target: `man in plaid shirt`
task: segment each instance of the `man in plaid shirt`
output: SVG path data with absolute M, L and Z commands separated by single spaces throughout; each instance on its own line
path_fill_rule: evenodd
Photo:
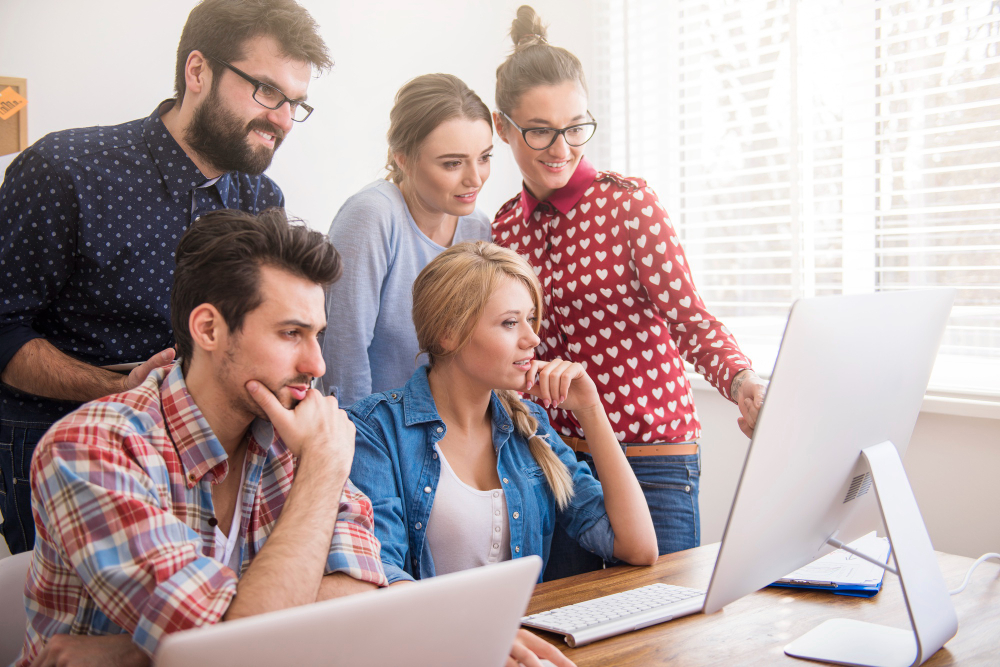
M 325 289 L 340 276 L 340 256 L 323 234 L 289 223 L 278 208 L 257 216 L 233 210 L 209 212 L 189 228 L 178 245 L 170 313 L 180 362 L 156 370 L 137 388 L 88 403 L 55 424 L 40 441 L 31 466 L 32 503 L 38 534 L 25 592 L 28 617 L 26 641 L 17 665 L 41 665 L 96 658 L 103 664 L 147 664 L 165 634 L 387 585 L 369 501 L 347 478 L 354 453 L 354 427 L 335 399 L 309 387 L 325 370 L 318 338 L 326 325 Z

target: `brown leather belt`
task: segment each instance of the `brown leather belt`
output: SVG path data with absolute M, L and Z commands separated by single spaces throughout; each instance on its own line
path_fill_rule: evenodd
M 652 443 L 647 445 L 630 444 L 622 446 L 627 457 L 655 456 L 660 455 L 693 455 L 698 453 L 698 443 L 682 443 L 678 444 L 668 443 Z M 566 436 L 561 436 L 564 442 L 574 451 L 580 453 L 590 453 L 589 447 L 585 439 Z

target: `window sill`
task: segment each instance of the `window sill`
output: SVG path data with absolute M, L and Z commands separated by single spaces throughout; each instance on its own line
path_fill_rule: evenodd
M 978 392 L 928 387 L 921 408 L 921 412 L 927 413 L 1000 420 L 1000 395 L 990 392 Z M 718 395 L 718 390 L 700 375 L 689 370 L 686 375 L 693 389 L 697 391 L 708 391 Z M 769 374 L 761 373 L 762 377 L 768 378 Z

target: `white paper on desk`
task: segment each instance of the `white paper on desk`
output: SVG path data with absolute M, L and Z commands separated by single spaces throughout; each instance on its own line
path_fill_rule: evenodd
M 778 583 L 787 583 L 848 586 L 874 586 L 880 583 L 884 575 L 885 570 L 841 549 L 838 549 L 778 580 Z M 890 547 L 888 538 L 880 537 L 874 531 L 849 544 L 850 547 L 882 562 L 887 562 Z

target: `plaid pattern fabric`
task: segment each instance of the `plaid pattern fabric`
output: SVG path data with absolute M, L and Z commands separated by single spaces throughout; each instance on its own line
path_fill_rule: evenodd
M 52 634 L 131 634 L 137 645 L 152 655 L 163 635 L 220 620 L 236 592 L 237 574 L 216 559 L 211 486 L 229 473 L 226 454 L 188 392 L 178 364 L 155 371 L 136 389 L 89 403 L 57 422 L 39 442 L 31 467 L 32 502 L 37 532 L 34 556 L 25 591 L 28 622 L 24 649 L 17 665 L 28 665 Z M 297 462 L 267 422 L 256 420 L 249 431 L 239 541 L 243 571 L 248 567 L 274 528 L 291 487 Z M 380 559 L 380 545 L 374 534 L 370 500 L 348 481 L 343 493 L 326 571 L 347 573 L 358 580 L 387 585 Z

